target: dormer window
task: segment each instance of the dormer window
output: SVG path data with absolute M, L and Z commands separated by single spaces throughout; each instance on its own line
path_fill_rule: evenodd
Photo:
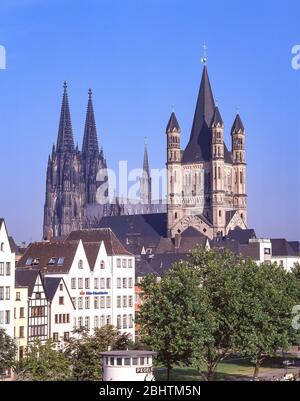
M 56 259 L 54 258 L 50 258 L 49 262 L 48 260 L 48 265 L 52 265 L 56 264 Z
M 40 259 L 41 258 L 34 258 L 32 262 L 32 265 L 39 265 Z
M 100 269 L 104 269 L 105 267 L 105 262 L 102 260 L 100 263 Z
M 31 266 L 32 264 L 33 258 L 28 258 L 26 261 L 25 266 Z
M 59 257 L 57 262 L 57 266 L 58 265 L 62 266 L 64 263 L 65 258 L 63 257 Z
M 79 269 L 83 269 L 83 260 L 79 260 L 78 263 L 78 267 Z
M 3 242 L 2 242 L 0 246 L 1 253 L 2 252 L 4 252 L 5 248 L 5 246 Z

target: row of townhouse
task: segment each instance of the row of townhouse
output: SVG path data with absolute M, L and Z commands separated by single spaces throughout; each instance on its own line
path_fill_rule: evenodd
M 28 247 L 15 266 L 15 254 L 11 251 L 9 239 L 3 218 L 0 223 L 0 327 L 4 328 L 9 335 L 14 338 L 18 347 L 18 359 L 22 358 L 27 346 L 38 339 L 44 341 L 51 337 L 56 343 L 58 348 L 63 347 L 72 334 L 74 328 L 86 327 L 92 335 L 94 329 L 110 324 L 118 328 L 120 332 L 129 334 L 133 340 L 135 336 L 134 317 L 134 298 L 135 260 L 133 255 L 126 250 L 110 229 L 86 230 L 73 232 L 64 241 L 40 242 L 33 243 Z

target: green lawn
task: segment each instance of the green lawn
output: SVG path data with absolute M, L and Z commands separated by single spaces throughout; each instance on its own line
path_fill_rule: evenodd
M 240 358 L 231 358 L 219 364 L 216 373 L 214 380 L 225 380 L 242 379 L 246 379 L 246 377 L 252 377 L 254 369 L 253 365 L 249 359 Z M 195 381 L 202 380 L 202 378 L 198 376 L 197 372 L 195 369 L 188 367 L 177 367 L 172 370 L 171 375 L 171 381 L 181 380 L 184 381 Z M 272 370 L 277 368 L 284 369 L 282 364 L 283 358 L 282 357 L 278 357 L 274 358 L 267 358 L 259 372 L 264 372 Z M 162 380 L 166 380 L 166 368 L 159 367 L 155 369 L 155 376 L 158 381 Z M 289 359 L 293 357 L 289 355 Z

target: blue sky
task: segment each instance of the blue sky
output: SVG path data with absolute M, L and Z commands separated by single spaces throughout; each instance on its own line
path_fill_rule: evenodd
M 9 231 L 20 242 L 41 239 L 47 158 L 57 134 L 63 80 L 68 80 L 69 96 L 75 140 L 81 145 L 87 100 L 87 89 L 92 86 L 99 139 L 107 157 L 109 167 L 117 168 L 119 160 L 129 160 L 130 167 L 140 167 L 142 163 L 144 136 L 148 137 L 150 164 L 152 168 L 162 168 L 165 162 L 165 129 L 173 104 L 182 130 L 182 145 L 186 144 L 189 136 L 201 74 L 202 44 L 207 43 L 208 69 L 214 93 L 225 123 L 226 141 L 229 146 L 229 133 L 236 111 L 240 111 L 247 133 L 248 190 L 249 224 L 261 236 L 285 237 L 300 240 L 300 160 L 300 70 L 296 71 L 291 68 L 291 47 L 300 43 L 300 5 L 298 0 L 241 2 L 237 0 L 221 1 L 179 0 L 50 0 L 0 0 L 0 44 L 7 48 L 7 70 L 0 70 L 0 215 L 6 218 Z

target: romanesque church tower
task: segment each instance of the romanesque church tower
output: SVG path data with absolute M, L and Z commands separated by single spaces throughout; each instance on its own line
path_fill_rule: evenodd
M 211 238 L 227 234 L 229 230 L 238 227 L 245 230 L 247 223 L 245 137 L 245 130 L 239 115 L 237 115 L 231 130 L 232 148 L 230 152 L 224 141 L 224 124 L 219 110 L 215 103 L 205 60 L 202 76 L 190 138 L 186 147 L 182 152 L 180 144 L 181 130 L 174 112 L 173 111 L 166 128 L 167 140 L 167 195 L 168 199 L 167 208 L 167 223 L 168 235 L 172 237 L 181 233 L 191 226 L 195 228 L 200 232 Z
M 106 162 L 103 155 L 103 151 L 99 151 L 95 120 L 92 101 L 92 94 L 89 90 L 89 95 L 83 143 L 82 152 L 75 148 L 74 143 L 70 111 L 67 90 L 67 84 L 64 82 L 64 88 L 57 141 L 56 147 L 53 144 L 52 155 L 49 154 L 46 178 L 46 191 L 44 211 L 43 238 L 48 238 L 53 236 L 58 237 L 65 235 L 74 230 L 81 229 L 87 225 L 86 216 L 86 204 L 95 202 L 97 189 L 102 182 L 97 182 L 96 176 L 100 168 L 106 168 Z

